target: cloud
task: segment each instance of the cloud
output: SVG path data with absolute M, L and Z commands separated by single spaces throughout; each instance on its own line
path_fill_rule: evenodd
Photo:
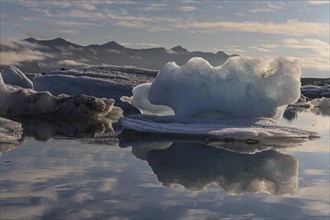
M 196 9 L 196 7 L 190 6 L 181 6 L 177 8 L 179 9 L 178 10 L 182 11 L 187 12 L 195 11 Z
M 62 13 L 62 17 L 68 17 L 84 19 L 93 20 L 98 20 L 107 19 L 107 15 L 100 12 L 93 11 L 75 10 L 71 10 L 70 13 Z
M 128 12 L 122 12 L 121 14 L 111 13 L 113 12 L 108 12 L 107 15 L 109 18 L 116 20 L 124 20 L 128 21 L 126 20 L 137 21 L 150 21 L 150 18 L 143 17 L 139 16 L 127 16 L 126 13 Z
M 2 40 L 1 38 L 0 49 L 1 47 L 0 56 L 0 65 L 18 65 L 23 62 L 38 61 L 40 61 L 51 57 L 51 55 L 42 52 L 38 50 L 38 49 L 42 48 L 40 46 L 35 44 L 24 41 L 13 40 L 11 39 L 3 38 Z
M 329 43 L 326 42 L 318 39 L 313 39 L 308 38 L 300 40 L 296 39 L 287 39 L 283 40 L 284 46 L 286 47 L 302 49 L 310 49 L 316 51 L 323 51 L 323 55 L 325 55 L 329 56 L 328 51 L 329 53 Z
M 63 29 L 57 29 L 59 30 L 54 29 L 53 31 L 52 29 L 52 33 L 54 33 L 54 35 L 59 37 L 71 39 L 73 35 L 77 33 L 77 31 L 75 30 L 65 29 L 61 30 Z
M 82 22 L 71 21 L 67 21 L 61 20 L 63 21 L 59 21 L 53 22 L 56 24 L 61 26 L 76 27 L 86 28 L 87 27 L 100 27 L 104 26 L 96 23 Z
M 237 16 L 244 17 L 245 15 L 245 14 L 240 12 L 238 12 L 236 13 L 233 14 Z
M 255 49 L 262 52 L 273 52 L 277 50 L 278 46 L 278 45 L 270 43 L 270 44 L 253 45 L 252 45 L 247 48 L 254 49 Z
M 250 10 L 249 11 L 249 12 L 254 13 L 270 12 L 274 12 L 279 10 L 282 9 L 283 4 L 281 2 L 277 2 L 277 5 L 275 5 L 270 2 L 263 2 L 261 3 L 265 3 L 268 4 L 264 7 L 256 7 Z
M 3 51 L 0 52 L 0 56 L 1 60 L 0 61 L 0 65 L 18 65 L 23 62 L 25 62 L 36 61 L 45 59 L 47 56 L 47 55 L 39 51 L 34 51 L 26 49 L 18 52 L 11 51 L 7 51 L 3 52 Z
M 122 27 L 135 28 L 143 28 L 149 26 L 144 22 L 151 21 L 151 19 L 149 18 L 138 16 L 128 16 L 126 11 L 122 11 L 121 13 L 117 13 L 109 12 L 107 14 L 108 18 L 112 19 L 114 21 L 114 25 Z
M 1 49 L 5 49 L 8 48 L 14 50 L 20 50 L 18 49 L 23 48 L 33 50 L 41 47 L 39 45 L 25 41 L 21 41 L 8 38 L 2 38 L 0 42 Z
M 40 30 L 26 26 L 19 26 L 21 27 L 17 27 L 17 31 L 18 30 L 27 36 L 29 36 L 39 39 L 44 39 L 50 37 L 50 36 L 49 32 Z
M 306 38 L 301 40 L 295 39 L 286 39 L 282 41 L 284 47 L 290 48 L 296 50 L 296 52 L 303 51 L 302 55 L 298 57 L 302 60 L 303 64 L 303 66 L 309 68 L 314 68 L 323 71 L 330 71 L 330 44 L 327 42 L 317 39 Z
M 40 13 L 40 15 L 47 17 L 53 17 L 54 16 L 48 9 L 34 8 L 33 7 L 32 11 L 36 11 L 36 12 Z
M 224 46 L 221 46 L 222 49 L 217 48 L 214 50 L 219 51 L 223 50 L 229 53 L 245 53 L 246 51 L 239 47 L 241 46 L 238 45 L 228 45 Z
M 135 43 L 121 42 L 123 43 L 119 43 L 124 46 L 128 46 L 136 48 L 154 48 L 161 47 L 161 45 L 160 44 L 150 43 L 142 43 L 144 42 L 139 43 Z
M 218 22 L 200 22 L 194 21 L 189 23 L 179 24 L 175 25 L 176 28 L 185 29 L 192 29 L 207 30 L 222 31 L 245 32 L 263 33 L 272 34 L 291 35 L 295 36 L 312 35 L 329 35 L 329 24 L 325 23 L 307 22 L 300 22 L 296 20 L 289 20 L 284 23 L 274 23 L 270 22 L 266 23 L 249 21 L 243 22 L 222 21 Z
M 145 7 L 139 7 L 138 10 L 143 11 L 162 11 L 166 10 L 168 5 L 163 3 L 152 3 L 150 4 Z
M 329 4 L 330 2 L 327 0 L 311 0 L 307 2 L 310 3 L 308 4 L 314 5 Z
M 57 33 L 69 35 L 74 34 L 78 31 L 74 30 L 55 30 L 52 32 Z
M 154 16 L 150 17 L 140 16 L 136 16 L 126 15 L 129 13 L 125 10 L 121 12 L 107 12 L 107 16 L 112 20 L 113 20 L 113 24 L 117 26 L 131 28 L 148 28 L 150 32 L 171 31 L 173 30 L 173 25 L 171 26 L 167 25 L 178 21 L 181 19 L 169 17 Z
M 76 66 L 85 66 L 88 64 L 84 63 L 74 60 L 69 59 L 65 59 L 65 60 L 58 61 L 57 63 L 60 65 Z
M 114 24 L 117 26 L 131 28 L 142 28 L 146 26 L 143 22 L 139 21 L 130 21 L 120 20 L 122 21 L 118 21 Z
M 254 8 L 248 11 L 252 13 L 269 12 L 272 12 L 274 10 L 270 8 Z

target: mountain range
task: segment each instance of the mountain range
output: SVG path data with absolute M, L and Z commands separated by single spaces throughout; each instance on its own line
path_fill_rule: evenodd
M 62 38 L 58 38 L 50 40 L 38 40 L 34 38 L 28 38 L 21 41 L 23 43 L 19 49 L 1 45 L 1 52 L 15 51 L 17 53 L 24 50 L 24 45 L 29 45 L 30 49 L 32 44 L 33 52 L 43 56 L 37 59 L 21 60 L 17 66 L 23 71 L 32 73 L 37 72 L 45 72 L 65 68 L 65 69 L 82 67 L 86 66 L 107 65 L 130 66 L 141 68 L 152 69 L 159 70 L 162 66 L 168 62 L 174 61 L 179 65 L 184 65 L 191 57 L 201 57 L 207 60 L 211 65 L 216 66 L 223 64 L 230 56 L 239 56 L 235 54 L 229 55 L 221 51 L 216 53 L 195 51 L 191 52 L 181 46 L 177 46 L 170 49 L 166 49 L 162 47 L 157 48 L 139 49 L 126 48 L 114 41 L 99 45 L 95 44 L 84 46 L 72 43 Z

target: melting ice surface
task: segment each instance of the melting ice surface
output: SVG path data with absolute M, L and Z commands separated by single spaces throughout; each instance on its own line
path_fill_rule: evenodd
M 183 66 L 179 66 L 172 62 L 166 64 L 159 72 L 153 83 L 141 84 L 133 89 L 133 96 L 127 100 L 144 114 L 153 115 L 163 115 L 162 117 L 148 116 L 129 117 L 121 119 L 121 124 L 124 128 L 144 132 L 174 134 L 204 135 L 208 137 L 234 138 L 265 137 L 284 137 L 307 138 L 319 137 L 317 133 L 275 125 L 280 121 L 285 109 L 288 105 L 297 101 L 300 96 L 300 83 L 301 65 L 298 60 L 292 60 L 280 57 L 272 59 L 258 59 L 246 57 L 233 57 L 228 59 L 226 63 L 221 66 L 213 67 L 204 59 L 196 57 L 191 59 Z M 171 117 L 167 115 L 176 114 Z

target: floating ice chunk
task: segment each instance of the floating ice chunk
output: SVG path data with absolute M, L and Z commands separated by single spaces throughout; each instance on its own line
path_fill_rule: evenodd
M 297 60 L 290 60 L 282 57 L 271 59 L 261 59 L 245 57 L 230 57 L 223 66 L 214 67 L 202 58 L 195 57 L 191 59 L 183 66 L 178 66 L 173 62 L 168 63 L 161 69 L 156 78 L 150 87 L 148 98 L 151 104 L 168 106 L 174 111 L 176 116 L 187 116 L 189 117 L 199 115 L 207 116 L 209 115 L 239 117 L 267 117 L 275 119 L 281 118 L 286 106 L 297 101 L 300 96 L 300 83 L 301 63 Z
M 114 103 L 114 99 L 104 99 L 85 95 L 73 96 L 63 95 L 54 96 L 47 92 L 38 92 L 32 89 L 15 88 L 13 89 L 10 85 L 6 85 L 3 81 L 0 75 L 0 114 L 3 114 L 15 116 L 24 116 L 43 117 L 47 116 L 58 117 L 95 117 L 108 115 L 112 109 Z
M 173 116 L 161 116 L 133 115 L 119 119 L 119 121 L 122 127 L 126 129 L 146 133 L 169 135 L 186 135 L 204 137 L 209 139 L 220 140 L 228 139 L 243 140 L 253 139 L 259 142 L 265 139 L 270 139 L 275 138 L 279 140 L 282 139 L 289 138 L 292 142 L 300 142 L 309 139 L 318 138 L 319 134 L 315 132 L 289 127 L 277 126 L 275 120 L 264 118 L 228 119 L 215 120 L 213 119 L 204 119 Z
M 25 76 L 25 74 L 20 70 L 14 66 L 10 65 L 3 70 L 2 76 L 4 83 L 12 85 L 19 86 L 23 88 L 33 88 L 33 84 L 31 80 Z
M 330 84 L 321 86 L 313 85 L 303 85 L 301 89 L 301 93 L 305 96 L 312 99 L 324 97 L 330 98 Z
M 130 104 L 121 101 L 119 97 L 126 96 L 131 96 L 133 87 L 154 79 L 158 71 L 153 71 L 145 69 L 136 69 L 127 67 L 111 66 L 100 66 L 98 67 L 91 67 L 82 69 L 55 71 L 33 77 L 34 89 L 38 91 L 48 91 L 54 95 L 62 94 L 75 95 L 84 94 L 99 97 L 113 98 L 116 102 L 116 106 L 129 110 L 134 110 Z
M 170 107 L 162 105 L 154 105 L 149 102 L 148 96 L 151 83 L 144 83 L 134 87 L 132 91 L 133 95 L 132 97 L 127 97 L 125 96 L 121 97 L 121 101 L 130 103 L 130 104 L 139 109 L 142 114 L 153 115 L 174 115 L 173 111 Z
M 16 141 L 20 139 L 22 135 L 22 130 L 23 132 L 22 126 L 20 123 L 7 119 L 0 117 L 0 142 L 7 142 Z

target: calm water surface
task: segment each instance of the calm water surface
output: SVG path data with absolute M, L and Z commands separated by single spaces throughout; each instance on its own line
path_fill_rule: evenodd
M 207 219 L 329 219 L 329 116 L 310 112 L 301 112 L 297 114 L 290 114 L 282 121 L 283 125 L 318 131 L 322 137 L 293 147 L 276 151 L 265 151 L 254 154 L 244 154 L 210 147 L 206 145 L 190 142 L 133 143 L 131 147 L 124 146 L 115 137 L 83 138 L 54 137 L 47 140 L 49 133 L 45 128 L 42 135 L 31 132 L 18 147 L 1 155 L 1 219 Z

